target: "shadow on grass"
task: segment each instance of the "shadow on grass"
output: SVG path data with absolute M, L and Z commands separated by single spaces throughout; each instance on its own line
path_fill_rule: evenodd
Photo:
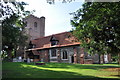
M 35 69 L 31 69 L 25 68 L 29 70 L 29 71 L 27 71 L 23 72 L 25 71 L 21 72 L 16 71 L 18 72 L 13 71 L 15 72 L 9 72 L 5 74 L 7 75 L 3 75 L 3 78 L 97 78 L 99 77 L 89 76 L 83 75 L 72 72 L 62 71 L 60 71 L 46 70 Z M 32 73 L 31 71 L 32 70 Z
M 74 72 L 62 71 L 57 71 L 44 69 L 40 69 L 31 67 L 21 67 L 21 64 L 17 64 L 19 63 L 15 64 L 17 65 L 13 64 L 10 66 L 10 64 L 8 68 L 7 65 L 8 64 L 4 64 L 2 65 L 7 67 L 3 67 L 3 72 L 2 70 L 3 74 L 3 78 L 99 78 L 97 77 L 91 76 L 79 74 Z M 24 62 L 23 64 L 25 64 Z
M 85 65 L 79 64 L 63 63 L 48 63 L 45 65 L 36 65 L 39 66 L 46 68 L 61 68 L 66 69 L 70 68 L 68 69 L 72 68 L 83 69 L 92 69 L 97 70 L 101 69 L 114 68 L 119 68 L 120 66 L 114 66 L 108 65 L 108 66 L 101 64 Z M 32 65 L 34 64 L 30 64 L 28 65 Z
M 71 68 L 69 69 L 75 68 L 82 69 L 98 69 L 98 68 L 103 69 L 102 66 L 97 66 L 97 68 L 96 68 L 96 64 L 95 66 L 93 65 L 87 65 L 73 64 L 57 63 L 48 63 L 45 65 L 32 65 L 35 63 L 4 63 L 3 66 L 3 78 L 64 78 L 64 79 L 68 78 L 72 79 L 73 78 L 77 79 L 78 78 L 82 78 L 82 80 L 88 78 L 101 79 L 105 79 L 104 78 L 94 77 L 96 76 L 83 75 L 79 73 L 64 71 L 58 71 L 43 69 L 42 68 L 57 68 L 55 69 L 61 68 L 66 69 Z M 26 66 L 26 67 L 20 65 L 26 65 L 37 66 L 35 67 Z M 109 66 L 104 66 L 105 68 Z M 37 68 L 37 67 L 41 67 L 41 68 Z M 87 79 L 89 80 L 91 79 Z

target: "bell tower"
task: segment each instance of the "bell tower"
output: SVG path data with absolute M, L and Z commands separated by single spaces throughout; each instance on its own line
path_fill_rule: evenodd
M 25 29 L 26 34 L 29 36 L 29 40 L 32 40 L 38 38 L 46 36 L 45 35 L 45 17 L 43 17 L 43 16 L 39 18 L 33 15 L 29 15 L 31 16 L 26 17 L 24 21 L 25 21 L 26 24 Z

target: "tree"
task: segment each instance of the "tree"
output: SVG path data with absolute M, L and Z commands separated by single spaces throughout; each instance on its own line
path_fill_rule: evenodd
M 19 45 L 24 46 L 26 45 L 27 36 L 23 33 L 25 22 L 24 24 L 23 18 L 31 13 L 29 12 L 31 11 L 25 11 L 24 9 L 24 5 L 28 5 L 26 3 L 22 2 L 10 2 L 12 3 L 6 2 L 2 2 L 4 3 L 0 3 L 1 10 L 2 24 L 2 50 L 6 51 L 7 53 L 9 58 L 12 58 L 13 55 L 12 54 L 13 49 L 15 51 Z
M 120 18 L 120 2 L 116 2 L 114 3 L 110 2 L 102 3 L 93 2 L 83 3 L 83 8 L 80 9 L 75 12 L 74 12 L 70 14 L 74 15 L 72 21 L 71 19 L 71 23 L 73 27 L 73 33 L 82 43 L 82 45 L 81 46 L 85 48 L 85 50 L 92 54 L 96 53 L 101 54 L 110 53 L 114 54 L 118 53 L 120 55 L 120 22 L 119 24 Z M 119 64 L 120 62 L 120 56 L 119 57 Z

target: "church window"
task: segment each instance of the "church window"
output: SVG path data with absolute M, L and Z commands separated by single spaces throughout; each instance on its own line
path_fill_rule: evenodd
M 56 53 L 56 49 L 51 49 L 51 57 L 56 57 L 57 56 Z
M 34 22 L 34 26 L 36 32 L 37 30 L 37 22 Z
M 62 53 L 62 59 L 68 59 L 68 54 L 66 50 L 63 50 Z
M 34 22 L 34 27 L 37 27 L 37 22 Z

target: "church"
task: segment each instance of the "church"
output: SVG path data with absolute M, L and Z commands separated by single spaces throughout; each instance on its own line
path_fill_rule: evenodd
M 81 48 L 80 45 L 81 44 L 77 38 L 70 32 L 62 32 L 60 33 L 47 36 L 45 36 L 45 17 L 41 17 L 39 18 L 32 15 L 31 15 L 25 19 L 26 24 L 25 29 L 26 27 L 26 34 L 30 35 L 29 36 L 29 45 L 27 49 L 26 49 L 24 53 L 24 57 L 27 61 L 29 58 L 30 62 L 39 62 L 37 61 L 44 62 L 54 62 L 67 63 L 71 63 L 88 64 L 99 63 L 100 61 L 103 62 L 103 60 L 107 63 L 111 61 L 111 55 L 109 54 L 99 56 L 97 53 L 93 55 L 91 55 L 84 51 L 84 48 Z

